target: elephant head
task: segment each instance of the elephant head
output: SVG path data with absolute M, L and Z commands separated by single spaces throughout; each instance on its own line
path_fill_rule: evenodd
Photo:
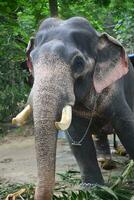
M 28 58 L 30 69 L 34 77 L 34 82 L 32 90 L 32 103 L 35 133 L 35 139 L 37 156 L 38 174 L 38 184 L 35 195 L 35 200 L 50 200 L 54 186 L 56 148 L 57 132 L 57 128 L 63 129 L 67 129 L 72 121 L 70 119 L 72 114 L 70 107 L 74 107 L 78 102 L 82 103 L 84 108 L 84 102 L 91 90 L 93 90 L 94 94 L 101 93 L 107 88 L 111 87 L 112 83 L 119 79 L 128 72 L 127 61 L 126 55 L 124 49 L 119 42 L 105 33 L 99 35 L 89 23 L 86 19 L 79 17 L 74 17 L 64 21 L 53 18 L 49 18 L 42 22 L 36 35 L 34 42 L 34 46 L 29 45 Z M 61 117 L 61 112 L 64 115 Z M 90 103 L 90 98 L 88 100 Z

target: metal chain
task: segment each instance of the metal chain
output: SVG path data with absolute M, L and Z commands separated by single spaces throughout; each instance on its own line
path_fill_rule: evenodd
M 71 136 L 68 130 L 65 131 L 67 134 L 72 143 L 73 146 L 81 146 L 83 141 L 84 141 L 85 138 L 88 132 L 92 122 L 93 117 L 91 117 L 91 118 L 88 125 L 86 130 L 84 134 L 80 140 L 79 141 L 75 141 Z M 92 112 L 94 113 L 96 108 L 96 104 L 98 97 L 97 95 L 96 98 L 94 102 L 93 111 Z

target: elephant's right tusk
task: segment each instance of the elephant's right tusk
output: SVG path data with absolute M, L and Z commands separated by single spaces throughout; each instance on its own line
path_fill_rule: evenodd
M 71 123 L 72 119 L 72 107 L 68 105 L 64 107 L 62 111 L 62 115 L 61 120 L 60 122 L 55 122 L 55 125 L 58 130 L 63 130 L 63 131 L 68 129 Z
M 25 124 L 28 118 L 32 112 L 32 107 L 29 105 L 27 105 L 16 117 L 12 119 L 12 123 L 13 125 L 22 126 Z

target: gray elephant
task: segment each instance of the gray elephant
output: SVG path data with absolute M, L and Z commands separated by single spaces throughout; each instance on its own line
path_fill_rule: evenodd
M 42 22 L 36 35 L 32 48 L 29 43 L 28 63 L 34 77 L 34 82 L 30 99 L 30 107 L 25 108 L 28 113 L 32 107 L 33 112 L 35 135 L 35 141 L 37 158 L 38 176 L 38 183 L 35 194 L 35 200 L 49 200 L 51 199 L 55 181 L 55 165 L 56 153 L 57 129 L 67 130 L 67 136 L 72 150 L 80 168 L 82 183 L 84 185 L 92 186 L 92 184 L 105 184 L 97 161 L 95 148 L 93 143 L 92 134 L 102 134 L 104 128 L 108 123 L 114 129 L 132 159 L 134 158 L 134 115 L 133 111 L 134 107 L 134 89 L 133 85 L 134 79 L 134 70 L 128 58 L 124 49 L 120 43 L 106 33 L 98 34 L 85 18 L 79 17 L 74 17 L 64 21 L 54 18 L 49 18 Z M 18 116 L 21 118 L 23 113 Z

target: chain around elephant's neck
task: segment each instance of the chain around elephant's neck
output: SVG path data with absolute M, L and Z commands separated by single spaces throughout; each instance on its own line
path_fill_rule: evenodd
M 84 134 L 80 140 L 78 141 L 74 140 L 70 134 L 68 130 L 66 132 L 70 140 L 72 145 L 75 146 L 81 146 L 86 136 L 87 135 L 92 122 L 93 117 L 91 117 L 91 118 L 88 125 L 86 130 Z M 94 104 L 92 112 L 95 112 L 96 107 L 97 103 L 98 95 L 95 95 L 97 96 L 93 96 L 95 97 L 94 102 Z

